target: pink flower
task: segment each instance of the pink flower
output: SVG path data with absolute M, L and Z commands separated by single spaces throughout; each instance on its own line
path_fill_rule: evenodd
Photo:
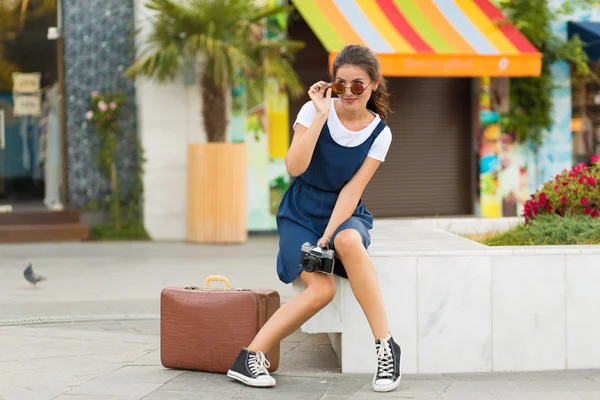
M 547 202 L 547 198 L 546 194 L 542 192 L 539 196 L 537 203 L 537 205 L 542 207 L 546 206 Z
M 587 215 L 591 214 L 592 211 L 591 208 L 587 207 L 585 210 L 585 214 L 587 214 Z
M 96 91 L 94 91 L 91 93 L 91 97 L 93 98 L 97 98 L 99 95 L 100 94 Z
M 525 202 L 524 207 L 523 215 L 525 218 L 526 223 L 532 219 L 535 216 L 539 214 L 539 210 L 536 204 L 533 200 L 529 200 Z
M 561 199 L 561 203 L 564 204 L 566 204 L 567 200 L 566 196 L 563 196 Z
M 581 184 L 585 183 L 584 182 L 585 179 L 586 181 L 586 177 L 582 176 L 580 178 L 579 176 L 578 182 Z
M 588 185 L 593 186 L 596 184 L 596 180 L 592 177 L 588 177 L 587 181 Z
M 108 108 L 107 104 L 103 101 L 100 101 L 98 104 L 98 108 L 102 111 L 106 111 Z
M 598 217 L 600 214 L 597 210 L 593 210 L 591 214 L 591 217 L 594 218 L 598 218 Z
M 583 205 L 587 205 L 588 203 L 588 199 L 586 197 L 582 197 L 580 200 L 580 204 Z
M 600 161 L 600 157 L 596 154 L 594 155 L 593 155 L 591 159 L 592 163 L 598 163 L 596 162 Z
M 111 104 L 109 105 L 112 110 L 116 110 L 117 107 L 117 103 L 113 101 L 114 102 L 109 103 Z
M 85 115 L 85 116 L 87 120 L 91 120 L 92 119 L 94 115 L 92 111 L 88 111 Z

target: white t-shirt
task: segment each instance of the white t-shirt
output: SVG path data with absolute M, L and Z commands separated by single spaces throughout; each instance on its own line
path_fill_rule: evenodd
M 343 126 L 335 110 L 334 104 L 334 100 L 332 97 L 330 110 L 327 123 L 331 135 L 335 142 L 344 147 L 354 147 L 358 146 L 368 139 L 381 120 L 380 116 L 374 113 L 375 117 L 373 121 L 366 127 L 359 131 L 352 131 Z M 391 130 L 387 125 L 375 140 L 372 145 L 369 151 L 368 156 L 380 161 L 384 162 L 392 140 Z M 298 123 L 308 128 L 316 115 L 316 110 L 312 101 L 308 101 L 303 106 L 299 112 L 293 126 L 295 130 L 297 122 Z

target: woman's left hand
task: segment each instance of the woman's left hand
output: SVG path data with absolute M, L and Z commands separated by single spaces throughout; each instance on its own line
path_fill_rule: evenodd
M 329 239 L 326 237 L 322 237 L 317 241 L 317 245 L 325 249 L 329 249 L 330 245 L 330 239 Z

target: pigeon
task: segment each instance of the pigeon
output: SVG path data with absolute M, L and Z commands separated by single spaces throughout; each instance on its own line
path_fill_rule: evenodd
M 25 279 L 29 282 L 35 287 L 37 287 L 37 283 L 43 280 L 46 280 L 47 278 L 43 276 L 38 275 L 33 271 L 32 264 L 28 262 L 28 265 L 24 271 L 24 275 Z

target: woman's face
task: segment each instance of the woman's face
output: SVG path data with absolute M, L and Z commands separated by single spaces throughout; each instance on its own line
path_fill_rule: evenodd
M 357 66 L 351 65 L 345 65 L 338 68 L 334 82 L 334 83 L 338 82 L 344 84 L 346 88 L 344 93 L 337 96 L 340 98 L 340 106 L 345 110 L 353 112 L 365 109 L 368 101 L 371 96 L 373 90 L 377 89 L 378 83 L 376 82 L 372 82 L 367 72 L 363 69 Z M 362 94 L 358 95 L 351 92 L 350 87 L 354 84 L 359 84 L 366 88 Z

